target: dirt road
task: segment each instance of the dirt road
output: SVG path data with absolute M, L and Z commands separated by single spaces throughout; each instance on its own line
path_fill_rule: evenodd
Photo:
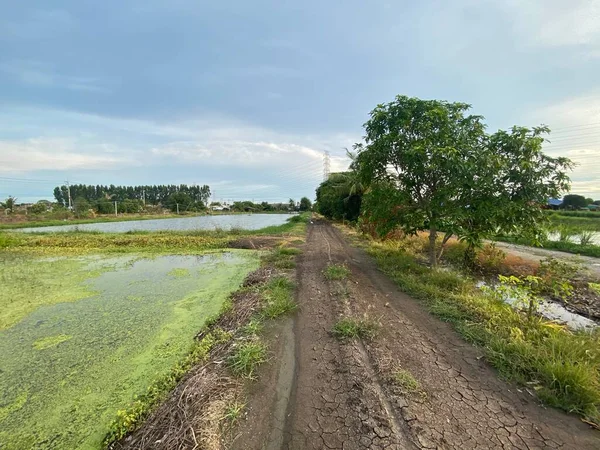
M 541 406 L 531 394 L 501 380 L 483 360 L 479 350 L 461 340 L 450 327 L 431 316 L 415 301 L 398 290 L 391 280 L 378 270 L 369 256 L 361 250 L 350 247 L 338 231 L 324 221 L 309 226 L 307 241 L 298 266 L 298 300 L 300 308 L 295 320 L 277 332 L 273 361 L 249 402 L 247 419 L 241 426 L 232 448 L 247 449 L 415 449 L 419 448 L 462 449 L 532 449 L 543 448 L 600 449 L 600 432 L 594 431 L 575 417 Z M 373 341 L 340 341 L 330 334 L 337 320 L 347 316 L 378 321 L 380 326 Z M 347 281 L 329 282 L 321 273 L 330 262 L 347 264 L 352 273 Z M 419 386 L 407 389 L 391 381 L 391 372 L 400 368 L 413 375 Z

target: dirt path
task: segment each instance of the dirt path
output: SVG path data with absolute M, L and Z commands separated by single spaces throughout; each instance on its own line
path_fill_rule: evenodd
M 419 304 L 398 290 L 394 284 L 376 268 L 372 260 L 361 250 L 351 248 L 337 230 L 325 222 L 317 222 L 309 227 L 307 241 L 298 266 L 298 301 L 301 306 L 293 327 L 294 346 L 278 344 L 268 383 L 263 383 L 249 403 L 248 419 L 242 426 L 232 448 L 247 449 L 414 449 L 419 448 L 462 449 L 508 448 L 523 449 L 548 448 L 599 449 L 600 433 L 591 429 L 576 418 L 552 409 L 544 409 L 530 394 L 502 381 L 484 361 L 479 350 L 463 341 L 446 325 L 425 312 Z M 352 341 L 340 342 L 329 333 L 341 316 L 376 319 L 382 325 L 371 342 Z M 330 261 L 347 264 L 353 273 L 346 282 L 328 282 L 321 273 Z M 391 382 L 390 373 L 399 367 L 412 374 L 419 384 L 418 389 L 406 390 Z M 284 401 L 269 393 L 275 390 L 285 392 Z M 295 362 L 290 364 L 287 352 L 295 348 Z
M 600 279 L 600 258 L 596 258 L 587 256 L 581 256 L 559 251 L 521 245 L 497 241 L 494 244 L 506 252 L 525 259 L 536 261 L 540 261 L 545 258 L 550 257 L 556 258 L 568 261 L 572 261 L 576 262 L 589 272 L 592 277 Z

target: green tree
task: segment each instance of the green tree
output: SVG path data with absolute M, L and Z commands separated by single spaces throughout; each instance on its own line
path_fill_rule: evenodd
M 166 205 L 172 212 L 183 212 L 188 210 L 193 204 L 193 200 L 191 196 L 184 192 L 175 192 L 169 196 L 167 200 Z
M 49 202 L 45 201 L 42 200 L 34 204 L 28 208 L 28 211 L 33 214 L 42 214 L 46 212 L 48 210 L 49 206 Z
M 342 219 L 354 221 L 359 217 L 362 199 L 362 189 L 357 189 L 356 174 L 352 171 L 342 172 L 332 173 L 329 178 L 318 187 L 316 193 L 316 211 L 328 218 L 338 220 Z
M 457 195 L 463 188 L 465 181 L 474 174 L 469 162 L 472 156 L 483 148 L 485 129 L 480 116 L 466 114 L 471 107 L 466 104 L 397 96 L 393 102 L 378 105 L 370 114 L 370 118 L 365 125 L 365 144 L 354 145 L 358 155 L 354 163 L 360 177 L 371 190 L 367 206 L 375 205 L 374 198 L 397 205 L 396 209 L 376 207 L 366 211 L 367 217 L 376 223 L 376 230 L 383 234 L 398 226 L 408 233 L 414 233 L 420 230 L 429 230 L 429 258 L 432 266 L 436 265 L 441 253 L 436 253 L 436 240 L 439 230 L 445 230 L 444 243 L 452 235 L 457 216 L 461 214 L 462 205 Z
M 587 207 L 588 203 L 585 197 L 580 195 L 574 194 L 564 195 L 562 206 L 561 204 L 561 208 L 572 209 L 577 209 Z
M 89 214 L 91 207 L 90 203 L 83 197 L 77 197 L 73 203 L 73 211 L 76 217 L 80 218 L 87 217 Z
M 288 202 L 288 209 L 291 211 L 295 211 L 297 207 L 296 208 L 296 203 L 294 199 L 290 198 Z
M 508 131 L 501 130 L 486 138 L 484 147 L 464 162 L 472 174 L 464 179 L 463 187 L 457 194 L 462 206 L 457 222 L 453 228 L 459 239 L 468 243 L 465 258 L 466 265 L 473 266 L 475 256 L 475 248 L 481 245 L 483 240 L 499 232 L 531 236 L 539 241 L 541 229 L 547 218 L 540 206 L 546 203 L 548 198 L 556 198 L 569 189 L 569 179 L 566 172 L 572 168 L 572 162 L 566 158 L 548 156 L 542 152 L 542 145 L 549 131 L 548 127 L 538 127 L 530 129 L 525 127 L 514 127 Z
M 9 211 L 11 213 L 13 213 L 16 206 L 16 204 L 17 198 L 13 197 L 14 196 L 10 196 L 4 201 L 6 202 L 0 203 L 2 207 Z
M 311 200 L 306 197 L 302 197 L 299 204 L 299 210 L 302 211 L 307 211 L 311 210 L 312 206 Z
M 594 204 L 594 200 L 591 198 L 586 198 L 586 204 L 589 205 Z

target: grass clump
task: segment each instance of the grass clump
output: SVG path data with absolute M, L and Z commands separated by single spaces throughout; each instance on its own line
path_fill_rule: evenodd
M 420 383 L 416 379 L 410 372 L 406 370 L 401 368 L 397 368 L 392 374 L 392 382 L 397 386 L 404 392 L 408 393 L 417 392 L 420 388 Z
M 579 414 L 592 423 L 600 424 L 600 330 L 588 331 L 573 331 L 537 316 L 530 318 L 490 294 L 486 294 L 476 287 L 473 281 L 454 272 L 433 270 L 418 265 L 416 257 L 398 248 L 397 243 L 372 243 L 368 250 L 375 258 L 379 267 L 395 281 L 401 289 L 423 302 L 431 312 L 443 320 L 450 322 L 465 339 L 484 348 L 487 358 L 503 377 L 533 386 L 541 399 L 550 405 Z
M 279 269 L 292 269 L 296 266 L 295 261 L 296 255 L 300 254 L 301 250 L 293 247 L 279 246 L 273 250 L 263 257 L 264 263 L 272 266 Z
M 364 319 L 359 320 L 348 318 L 343 318 L 335 324 L 332 330 L 333 335 L 340 339 L 356 339 L 354 338 L 370 339 L 374 337 L 377 330 L 377 326 L 374 322 Z
M 267 353 L 266 346 L 260 341 L 242 343 L 228 359 L 228 364 L 233 374 L 245 378 L 254 379 L 257 367 L 267 361 Z
M 340 280 L 347 279 L 351 273 L 347 266 L 343 264 L 338 264 L 330 263 L 323 272 L 326 279 L 331 280 Z
M 279 276 L 270 280 L 263 288 L 264 306 L 261 313 L 267 318 L 272 319 L 295 310 L 297 306 L 293 298 L 294 287 L 294 283 L 284 276 Z
M 237 401 L 234 401 L 226 406 L 224 412 L 223 410 L 223 415 L 220 420 L 230 426 L 234 425 L 240 417 L 246 405 L 245 403 L 241 403 Z

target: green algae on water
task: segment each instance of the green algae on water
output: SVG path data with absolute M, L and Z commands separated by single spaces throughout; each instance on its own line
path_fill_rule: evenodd
M 188 353 L 194 342 L 194 336 L 206 320 L 218 312 L 230 293 L 240 286 L 247 273 L 259 266 L 258 254 L 249 251 L 235 250 L 227 252 L 180 256 L 174 255 L 147 258 L 142 255 L 105 258 L 97 255 L 53 261 L 63 267 L 70 265 L 75 272 L 88 270 L 90 276 L 87 280 L 77 277 L 63 276 L 59 281 L 66 291 L 84 293 L 85 297 L 65 302 L 40 302 L 17 322 L 0 331 L 0 387 L 0 414 L 5 415 L 0 425 L 0 448 L 13 449 L 33 448 L 44 449 L 88 449 L 101 448 L 103 439 L 118 411 L 124 409 L 148 389 L 152 381 L 165 375 Z M 20 308 L 19 303 L 6 300 L 6 292 L 15 292 L 14 286 L 0 292 L 0 304 Z M 189 276 L 178 277 L 170 275 L 174 268 L 189 272 Z M 35 270 L 30 270 L 28 283 L 38 283 Z M 51 271 L 46 267 L 42 275 L 48 281 Z M 6 268 L 0 260 L 0 271 Z
M 44 337 L 37 340 L 33 343 L 34 348 L 38 350 L 43 350 L 55 346 L 72 338 L 72 336 L 68 335 L 60 334 L 62 335 L 50 336 Z

